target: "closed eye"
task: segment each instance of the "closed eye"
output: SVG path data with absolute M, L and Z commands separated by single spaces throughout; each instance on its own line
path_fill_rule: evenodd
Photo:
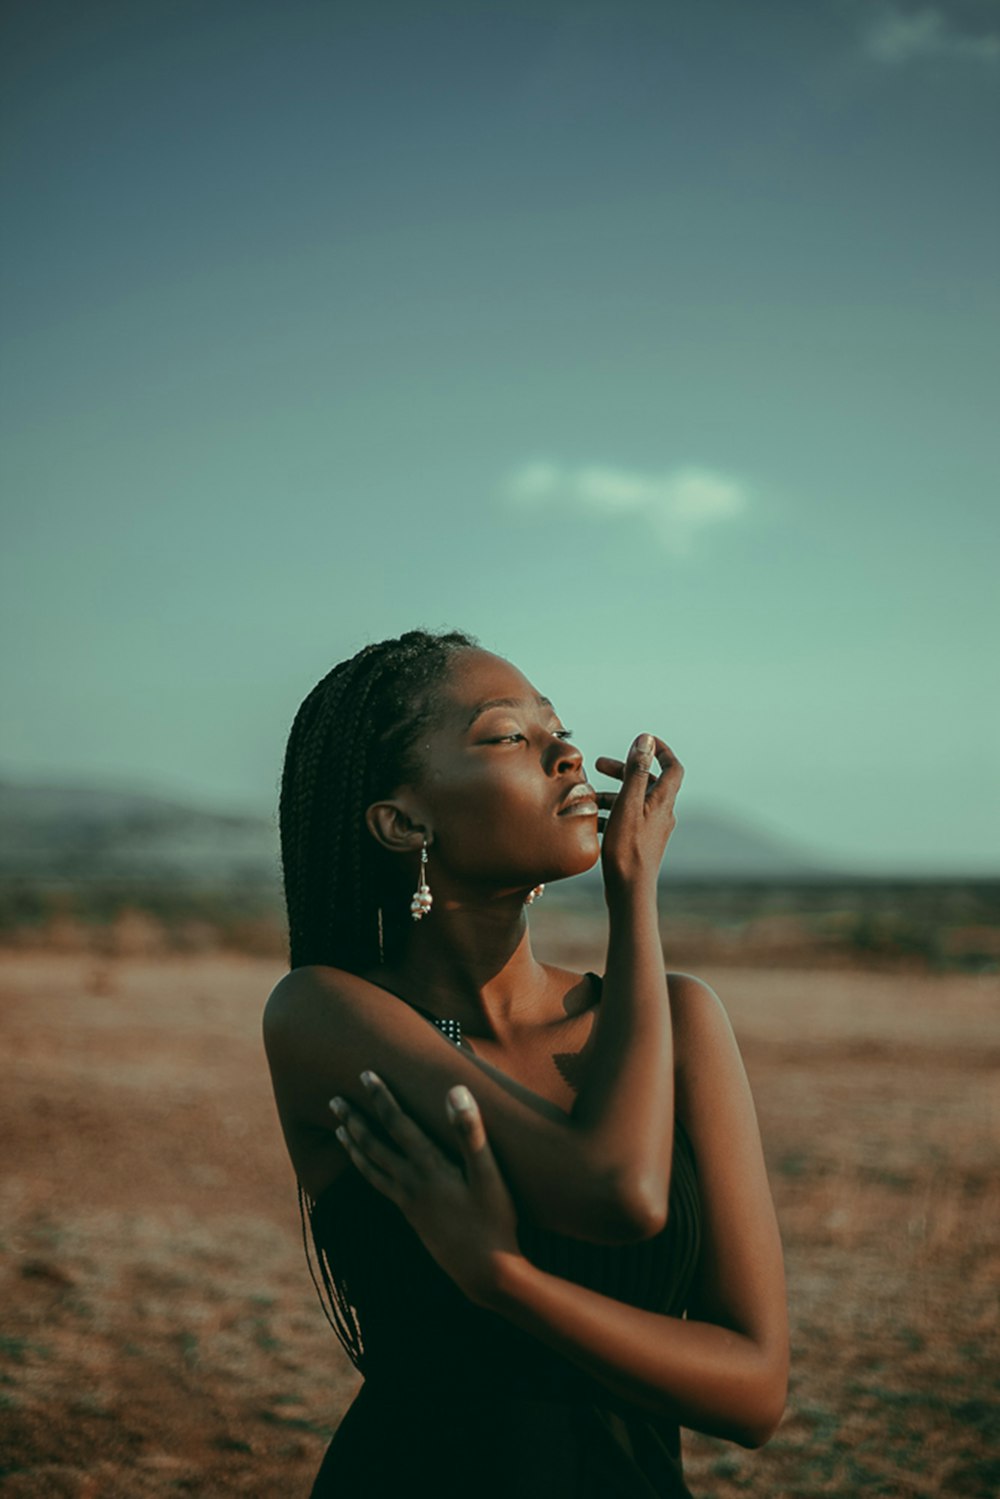
M 488 742 L 494 743 L 513 742 L 527 738 L 522 732 L 515 732 L 510 734 L 502 736 Z M 561 729 L 553 732 L 554 737 L 564 740 L 571 739 L 574 731 L 567 729 Z

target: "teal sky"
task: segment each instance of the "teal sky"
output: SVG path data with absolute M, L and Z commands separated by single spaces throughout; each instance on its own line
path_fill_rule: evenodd
M 834 0 L 407 4 L 247 0 L 21 3 L 5 6 L 3 109 L 2 661 L 0 775 L 139 786 L 236 809 L 273 806 L 286 733 L 299 700 L 330 665 L 368 642 L 419 624 L 461 626 L 516 662 L 556 705 L 587 757 L 619 753 L 642 728 L 665 736 L 686 764 L 685 801 L 737 813 L 830 859 L 870 872 L 1000 871 L 997 573 L 1000 303 L 1000 6 L 993 0 L 933 7 Z

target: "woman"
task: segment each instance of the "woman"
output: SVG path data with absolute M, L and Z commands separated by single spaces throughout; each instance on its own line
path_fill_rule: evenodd
M 663 741 L 640 734 L 624 761 L 598 758 L 595 769 L 622 784 L 619 792 L 595 792 L 553 706 L 509 663 L 462 634 L 414 631 L 369 647 L 331 671 L 305 699 L 288 738 L 280 821 L 292 964 L 266 1005 L 265 1037 L 279 1115 L 304 1200 L 333 1325 L 365 1381 L 329 1446 L 312 1495 L 395 1495 L 451 1481 L 475 1496 L 681 1496 L 680 1424 L 757 1447 L 775 1430 L 785 1403 L 788 1351 L 781 1249 L 750 1092 L 730 1024 L 712 990 L 692 976 L 663 972 L 656 887 L 682 770 Z M 583 873 L 601 859 L 610 924 L 604 979 L 541 962 L 532 954 L 525 910 L 544 883 Z

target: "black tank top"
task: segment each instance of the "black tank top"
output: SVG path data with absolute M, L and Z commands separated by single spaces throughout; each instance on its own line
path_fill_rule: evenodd
M 435 1409 L 461 1412 L 464 1433 L 459 1446 L 489 1437 L 477 1424 L 486 1410 L 504 1441 L 505 1462 L 517 1463 L 518 1436 L 532 1424 L 527 1408 L 541 1402 L 572 1408 L 572 1422 L 562 1432 L 540 1470 L 537 1457 L 530 1473 L 531 1493 L 541 1471 L 548 1473 L 547 1499 L 564 1494 L 688 1495 L 681 1473 L 678 1423 L 623 1400 L 576 1365 L 500 1316 L 472 1304 L 437 1264 L 398 1208 L 353 1169 L 348 1169 L 314 1202 L 304 1199 L 323 1280 L 333 1305 L 335 1330 L 366 1382 L 335 1436 L 314 1490 L 316 1499 L 349 1480 L 358 1460 L 357 1477 L 371 1483 L 374 1443 L 380 1463 L 392 1465 L 384 1425 L 380 1439 L 375 1431 L 391 1407 L 395 1423 Z M 643 1309 L 680 1317 L 686 1309 L 699 1254 L 701 1218 L 694 1150 L 680 1120 L 676 1121 L 667 1225 L 655 1238 L 622 1246 L 599 1245 L 548 1231 L 522 1218 L 517 1232 L 523 1254 L 541 1269 Z M 423 1456 L 416 1474 L 411 1450 L 405 1472 L 385 1469 L 386 1493 L 405 1478 L 409 1492 L 421 1473 L 431 1482 L 450 1472 L 470 1474 L 458 1461 L 454 1430 L 451 1444 Z M 420 1011 L 457 1045 L 462 1045 L 460 1024 Z M 519 1467 L 505 1470 L 504 1485 L 515 1482 L 523 1493 L 530 1476 Z M 560 1487 L 569 1472 L 577 1472 L 576 1487 Z M 464 1462 L 490 1461 L 469 1449 Z M 505 1490 L 493 1466 L 497 1494 Z

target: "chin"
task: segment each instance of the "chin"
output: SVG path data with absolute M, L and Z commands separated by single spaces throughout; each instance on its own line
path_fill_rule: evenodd
M 542 883 L 553 883 L 559 880 L 572 878 L 593 869 L 600 859 L 600 844 L 595 835 L 592 846 L 582 845 L 573 855 L 562 860 L 559 869 L 554 869 L 540 878 Z
M 600 859 L 601 853 L 601 847 L 600 843 L 595 835 L 593 848 L 586 854 L 585 859 L 574 873 L 583 873 L 593 869 Z

